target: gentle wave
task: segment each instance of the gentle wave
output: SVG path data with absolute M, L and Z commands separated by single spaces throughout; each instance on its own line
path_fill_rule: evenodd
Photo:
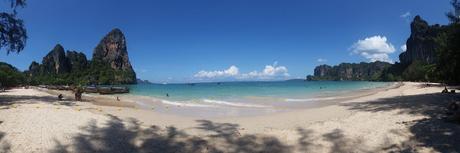
M 290 102 L 306 102 L 319 101 L 330 100 L 334 100 L 343 98 L 347 98 L 345 97 L 326 97 L 324 98 L 315 98 L 299 99 L 286 99 L 283 101 Z
M 223 101 L 217 100 L 203 99 L 203 102 L 215 104 L 225 105 L 229 106 L 240 107 L 248 107 L 263 108 L 267 108 L 272 106 L 261 105 L 253 104 L 249 104 L 239 103 Z
M 173 101 L 161 100 L 162 103 L 165 104 L 179 106 L 195 107 L 215 107 L 217 106 L 209 105 L 199 104 L 187 102 L 177 102 Z

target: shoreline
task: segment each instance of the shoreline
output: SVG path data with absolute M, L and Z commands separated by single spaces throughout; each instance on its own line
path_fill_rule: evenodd
M 167 100 L 148 96 L 133 95 L 125 94 L 106 95 L 94 94 L 82 94 L 83 100 L 99 106 L 108 106 L 132 108 L 158 112 L 164 114 L 182 117 L 185 117 L 215 119 L 241 117 L 251 117 L 286 113 L 295 111 L 325 107 L 332 105 L 336 105 L 341 102 L 358 98 L 372 95 L 382 91 L 398 88 L 403 84 L 400 82 L 394 82 L 384 86 L 366 89 L 358 89 L 349 91 L 324 93 L 311 97 L 312 101 L 286 102 L 275 102 L 243 103 L 242 102 L 236 103 L 221 101 L 211 101 L 208 103 L 181 103 L 171 102 Z M 57 96 L 62 93 L 66 99 L 72 99 L 74 94 L 70 91 L 56 90 L 34 87 L 32 88 Z M 119 97 L 121 101 L 116 101 L 117 97 Z
M 183 116 L 190 116 L 206 118 L 215 118 L 238 117 L 245 117 L 269 115 L 276 113 L 284 113 L 294 111 L 323 107 L 336 104 L 340 102 L 374 94 L 386 90 L 397 88 L 402 85 L 402 83 L 394 82 L 384 86 L 366 89 L 360 89 L 337 93 L 338 92 L 323 93 L 309 98 L 311 101 L 283 101 L 285 102 L 277 101 L 266 101 L 258 99 L 256 102 L 231 102 L 205 99 L 206 103 L 190 101 L 186 103 L 173 102 L 166 99 L 162 99 L 148 96 L 132 95 L 115 95 L 128 102 L 135 103 L 137 108 L 147 110 L 155 109 L 155 111 L 168 114 Z M 211 108 L 212 109 L 216 109 L 214 113 L 198 114 L 196 113 L 206 111 Z M 228 111 L 233 113 L 222 113 Z
M 444 87 L 438 86 L 432 86 L 424 87 L 424 83 L 405 82 L 390 88 L 381 89 L 375 93 L 341 101 L 326 106 L 265 115 L 251 116 L 237 116 L 221 118 L 208 118 L 189 116 L 185 116 L 153 110 L 147 110 L 134 107 L 119 107 L 95 105 L 87 102 L 62 101 L 58 103 L 56 96 L 36 89 L 16 89 L 0 94 L 0 138 L 0 151 L 6 143 L 11 152 L 50 152 L 57 149 L 63 149 L 68 152 L 95 152 L 87 149 L 92 148 L 100 152 L 107 148 L 134 149 L 127 152 L 140 152 L 144 149 L 149 150 L 163 148 L 157 152 L 166 152 L 171 149 L 180 149 L 175 152 L 213 152 L 212 148 L 224 152 L 232 152 L 239 149 L 245 149 L 251 152 L 386 152 L 398 152 L 410 149 L 414 152 L 447 152 L 459 149 L 457 144 L 460 128 L 457 124 L 446 123 L 436 118 L 436 111 L 442 112 L 442 106 L 447 105 L 453 97 L 459 97 L 458 94 L 439 94 Z M 432 126 L 441 126 L 442 131 L 430 131 Z M 158 147 L 154 142 L 169 142 Z M 185 144 L 184 148 L 172 144 Z M 436 143 L 453 144 L 440 146 Z M 443 135 L 444 132 L 450 132 L 450 135 Z

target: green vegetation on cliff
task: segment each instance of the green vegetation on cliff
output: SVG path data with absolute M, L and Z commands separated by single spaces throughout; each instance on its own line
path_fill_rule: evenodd
M 316 67 L 313 76 L 307 76 L 307 80 L 358 80 L 381 81 L 423 81 L 440 82 L 450 84 L 460 84 L 460 3 L 456 0 L 451 1 L 454 11 L 447 13 L 448 17 L 451 22 L 449 25 L 430 25 L 419 16 L 416 16 L 411 24 L 411 34 L 407 41 L 407 51 L 401 53 L 399 57 L 400 63 L 391 64 L 387 63 L 382 65 L 383 62 L 363 63 L 355 64 L 345 63 L 335 66 L 321 65 Z
M 40 64 L 34 61 L 29 67 L 29 70 L 25 72 L 28 77 L 28 83 L 34 85 L 44 84 L 57 85 L 69 85 L 108 84 L 136 84 L 136 75 L 129 61 L 126 45 L 126 40 L 120 29 L 114 29 L 104 37 L 94 50 L 92 61 L 88 61 L 85 54 L 74 51 L 69 51 L 65 52 L 63 46 L 58 44 L 45 56 Z
M 350 80 L 357 81 L 370 80 L 375 81 L 380 80 L 381 74 L 382 76 L 382 71 L 386 69 L 392 65 L 390 63 L 382 62 L 377 61 L 377 62 L 368 63 L 364 62 L 358 63 L 343 63 L 336 66 L 323 65 L 319 66 L 314 69 L 314 76 L 308 76 L 307 79 L 310 80 Z

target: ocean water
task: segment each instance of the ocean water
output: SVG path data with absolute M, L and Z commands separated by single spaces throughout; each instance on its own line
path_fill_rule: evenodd
M 338 95 L 349 92 L 388 86 L 393 83 L 384 82 L 350 81 L 314 81 L 292 80 L 290 81 L 256 82 L 233 82 L 182 84 L 140 84 L 130 86 L 131 95 L 150 97 L 161 100 L 164 104 L 175 105 L 203 107 L 210 106 L 222 105 L 234 107 L 266 107 L 266 104 L 293 103 L 303 103 L 334 99 Z

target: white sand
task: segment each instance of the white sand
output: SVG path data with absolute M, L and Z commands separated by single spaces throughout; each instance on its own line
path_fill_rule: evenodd
M 414 131 L 413 127 L 420 125 L 423 120 L 431 117 L 423 107 L 434 102 L 437 98 L 427 94 L 439 93 L 444 87 L 430 87 L 422 88 L 420 83 L 406 83 L 402 87 L 396 88 L 329 106 L 253 117 L 205 118 L 189 117 L 155 112 L 155 110 L 146 110 L 133 108 L 102 106 L 94 105 L 87 102 L 56 102 L 53 95 L 34 89 L 16 89 L 0 94 L 0 152 L 150 152 L 300 152 L 387 152 L 391 151 L 432 152 L 449 151 L 456 150 L 455 146 L 442 147 L 428 144 L 426 140 L 415 139 L 424 134 Z M 453 134 L 458 134 L 457 128 L 450 124 L 446 124 Z M 448 136 L 443 144 L 456 144 Z

